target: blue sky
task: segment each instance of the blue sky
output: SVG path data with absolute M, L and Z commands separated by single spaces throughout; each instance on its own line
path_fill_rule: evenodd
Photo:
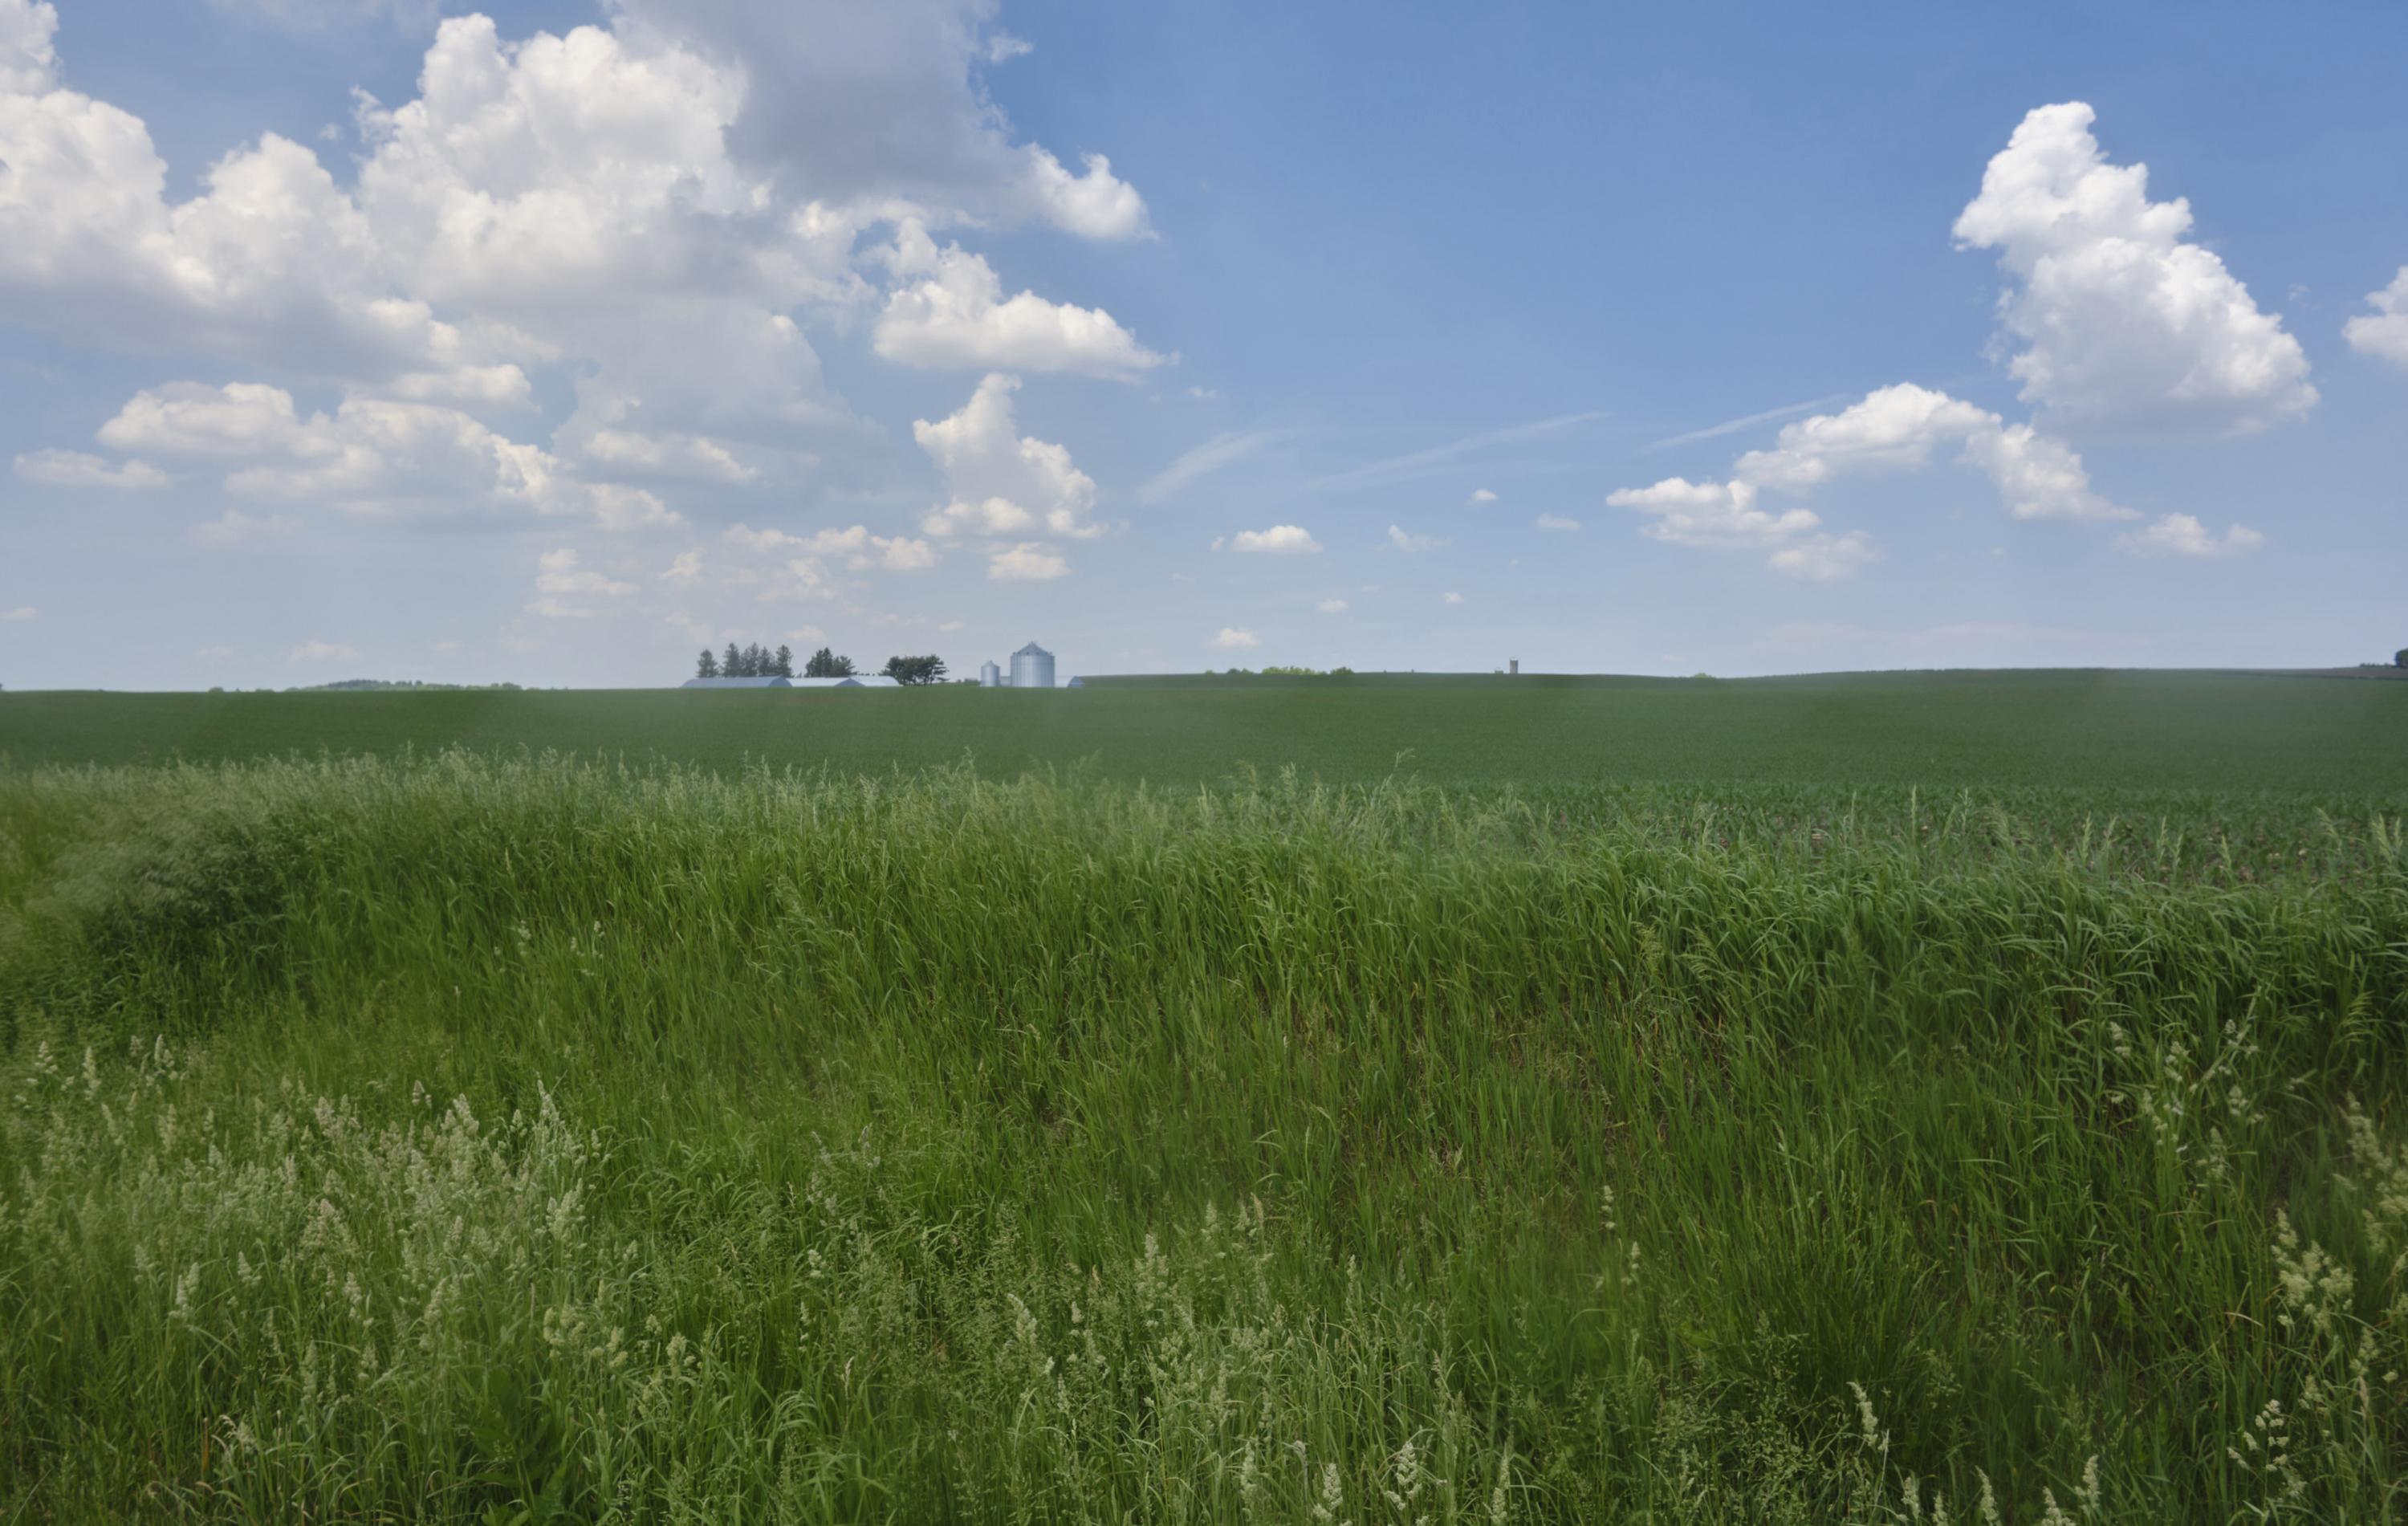
M 2408 640 L 2408 200 L 2401 197 L 2408 16 L 2396 6 L 2246 6 L 1444 7 L 701 0 L 466 7 L 403 0 L 0 0 L 0 671 L 10 686 L 271 687 L 359 675 L 609 686 L 674 682 L 706 642 L 829 643 L 865 662 L 933 649 L 963 672 L 1038 638 L 1074 673 L 1262 665 L 1750 673 L 1870 666 L 2336 664 L 2384 657 Z

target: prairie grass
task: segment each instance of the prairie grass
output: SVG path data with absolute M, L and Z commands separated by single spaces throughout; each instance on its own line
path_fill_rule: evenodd
M 2408 842 L 2397 818 L 2238 797 L 2134 820 L 2051 797 L 1842 793 L 1775 785 L 1465 791 L 1268 775 L 1169 790 L 1078 777 L 734 772 L 443 756 L 0 774 L 0 1508 L 36 1519 L 1355 1521 L 2388 1520 L 2408 1469 Z

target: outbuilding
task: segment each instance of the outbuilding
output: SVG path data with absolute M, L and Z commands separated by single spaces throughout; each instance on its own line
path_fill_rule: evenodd
M 784 688 L 795 686 L 796 682 L 781 676 L 761 677 L 698 677 L 685 681 L 681 687 L 689 689 L 742 689 Z
M 1032 641 L 1012 654 L 1010 659 L 1010 686 L 1016 689 L 1030 688 L 1053 689 L 1055 683 L 1055 660 L 1053 654 Z

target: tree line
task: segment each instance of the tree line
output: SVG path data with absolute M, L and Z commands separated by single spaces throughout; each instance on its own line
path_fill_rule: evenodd
M 702 678 L 794 677 L 792 649 L 782 644 L 772 652 L 757 644 L 739 647 L 731 641 L 723 656 L 706 648 L 700 653 L 695 676 Z
M 796 678 L 791 649 L 781 644 L 772 651 L 756 643 L 740 647 L 732 641 L 722 654 L 706 648 L 700 652 L 695 675 L 699 678 Z M 890 656 L 882 675 L 910 686 L 942 682 L 948 669 L 941 656 L 926 655 Z M 854 661 L 824 646 L 807 659 L 800 676 L 807 678 L 837 678 L 857 676 Z

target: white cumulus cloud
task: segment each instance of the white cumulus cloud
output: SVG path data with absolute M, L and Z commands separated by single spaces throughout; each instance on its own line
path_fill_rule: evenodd
M 1393 523 L 1387 529 L 1388 543 L 1396 550 L 1410 554 L 1419 554 L 1449 545 L 1452 541 L 1447 538 L 1408 532 Z
M 571 547 L 544 553 L 539 559 L 536 598 L 528 605 L 529 612 L 549 618 L 589 618 L 614 612 L 609 601 L 636 593 L 636 586 L 582 565 L 579 552 Z
M 91 453 L 53 449 L 44 449 L 14 457 L 14 472 L 25 480 L 50 485 L 138 490 L 164 487 L 169 480 L 164 471 L 137 459 L 116 465 Z
M 1784 425 L 1773 449 L 1745 453 L 1734 467 L 1734 476 L 1750 483 L 1800 494 L 1847 473 L 1922 468 L 1942 445 L 1961 444 L 1960 459 L 1989 475 L 2017 518 L 2112 519 L 2136 516 L 2093 493 L 2083 462 L 2068 444 L 2026 424 L 2009 425 L 1995 413 L 1937 391 L 1904 382 L 1876 390 L 1840 413 L 1818 415 Z
M 42 0 L 13 0 L 0 6 L 0 91 L 21 95 L 36 95 L 51 88 L 55 79 L 56 58 L 53 44 L 57 21 L 55 7 Z
M 1754 549 L 1773 545 L 1815 528 L 1822 521 L 1810 511 L 1799 507 L 1777 513 L 1756 507 L 1757 489 L 1748 482 L 1693 482 L 1674 476 L 1644 488 L 1617 490 L 1608 496 L 1609 506 L 1640 510 L 1656 517 L 1641 533 L 1668 543 L 1712 549 Z
M 2034 108 L 1986 167 L 1980 192 L 1957 218 L 1954 234 L 1964 246 L 1996 250 L 2011 286 L 2000 304 L 2005 339 L 2018 347 L 2008 363 L 2026 401 L 2070 424 L 2113 428 L 2229 430 L 2256 428 L 2303 412 L 2317 401 L 2304 353 L 2275 315 L 2264 312 L 2214 252 L 2188 239 L 2194 221 L 2187 200 L 2151 201 L 2146 166 L 2110 164 L 2091 130 L 2096 113 L 2085 103 L 2071 102 Z
M 32 0 L 0 0 L 0 314 L 84 344 L 208 356 L 237 367 L 237 385 L 338 385 L 348 403 L 481 410 L 530 408 L 544 379 L 573 384 L 577 410 L 537 460 L 552 489 L 507 488 L 552 513 L 572 497 L 623 524 L 666 517 L 640 488 L 580 481 L 618 471 L 735 487 L 796 478 L 833 456 L 832 481 L 872 456 L 876 437 L 826 386 L 799 321 L 875 303 L 860 244 L 895 229 L 894 292 L 879 337 L 905 361 L 1133 375 L 1164 361 L 1099 310 L 1005 293 L 983 258 L 919 231 L 1039 222 L 1093 239 L 1147 237 L 1144 200 L 1101 153 L 1078 154 L 1075 171 L 1047 148 L 1017 139 L 980 75 L 1010 54 L 988 0 L 610 0 L 599 24 L 511 36 L 485 15 L 454 16 L 432 30 L 410 97 L 393 105 L 358 95 L 356 173 L 272 132 L 237 144 L 210 166 L 171 165 L 140 118 L 71 88 L 54 48 L 56 8 Z M 368 443 L 332 489 L 347 506 L 423 499 L 410 462 Z M 434 431 L 434 413 L 362 416 L 362 432 Z M 386 3 L 435 19 L 427 0 L 328 0 L 343 9 Z M 326 13 L 299 0 L 227 0 L 295 15 Z M 369 482 L 380 461 L 405 480 Z M 244 454 L 221 436 L 211 453 Z
M 1240 531 L 1229 542 L 1229 549 L 1240 553 L 1288 554 L 1319 553 L 1323 548 L 1305 528 L 1291 525 L 1280 525 L 1260 531 L 1251 530 Z
M 902 229 L 890 263 L 902 281 L 890 295 L 873 332 L 873 348 L 883 358 L 915 367 L 1070 372 L 1121 379 L 1167 363 L 1170 358 L 1148 350 L 1105 310 L 1049 301 L 1027 290 L 1005 298 L 999 278 L 982 257 L 950 244 L 939 251 L 916 223 Z
M 2408 266 L 2402 266 L 2390 285 L 2368 295 L 2366 301 L 2375 311 L 2352 317 L 2344 324 L 2344 337 L 2353 349 L 2408 367 Z
M 928 540 L 906 537 L 887 537 L 872 534 L 865 525 L 823 528 L 806 536 L 773 528 L 756 529 L 740 523 L 723 533 L 724 543 L 752 554 L 734 567 L 720 569 L 724 581 L 761 583 L 760 557 L 777 556 L 786 579 L 769 578 L 770 589 L 762 597 L 825 596 L 838 587 L 829 569 L 831 562 L 840 562 L 847 570 L 918 571 L 937 565 L 939 555 Z M 690 583 L 705 572 L 699 552 L 680 556 L 664 576 L 681 585 Z
M 1048 581 L 1068 575 L 1068 568 L 1063 557 L 1035 542 L 1022 542 L 996 551 L 990 558 L 987 575 L 990 580 L 1010 582 Z
M 1979 429 L 1968 437 L 1963 458 L 1990 475 L 2014 516 L 2022 519 L 2132 519 L 2136 512 L 2110 502 L 2092 491 L 2081 458 L 2063 441 L 2037 432 L 2030 425 Z
M 1332 614 L 1344 612 L 1350 608 L 1347 599 L 1337 597 L 1322 599 L 1316 606 L 1319 612 Z
M 543 448 L 509 440 L 458 410 L 377 397 L 347 396 L 335 413 L 300 414 L 289 392 L 254 382 L 219 386 L 181 382 L 138 393 L 98 432 L 101 442 L 117 449 L 219 458 L 241 464 L 224 480 L 227 490 L 248 497 L 323 502 L 351 512 L 380 515 L 442 512 L 462 504 L 526 511 L 544 517 L 581 517 L 607 530 L 630 530 L 671 524 L 678 518 L 654 494 L 623 484 L 586 482 Z
M 758 469 L 743 463 L 725 444 L 699 435 L 681 433 L 658 435 L 606 427 L 595 431 L 579 441 L 578 452 L 583 458 L 619 468 L 630 468 L 735 485 L 752 482 L 759 477 Z
M 1082 157 L 1082 173 L 1072 176 L 1051 151 L 1033 147 L 1028 152 L 1023 184 L 1032 203 L 1052 222 L 1068 231 L 1093 239 L 1111 240 L 1137 238 L 1149 231 L 1146 207 L 1134 187 L 1113 176 L 1108 156 L 1090 152 Z
M 1581 527 L 1580 522 L 1570 517 L 1549 512 L 1541 512 L 1535 521 L 1537 527 L 1542 530 L 1561 532 L 1577 532 Z
M 924 518 L 924 532 L 942 539 L 962 535 L 1021 536 L 1037 531 L 1069 539 L 1089 539 L 1103 534 L 1105 527 L 1086 520 L 1097 496 L 1095 482 L 1077 468 L 1064 446 L 1019 435 L 1011 396 L 1020 384 L 1016 377 L 991 373 L 959 411 L 941 420 L 914 422 L 914 438 L 947 482 L 949 499 Z
M 875 567 L 889 571 L 921 570 L 936 565 L 937 555 L 928 540 L 904 537 L 883 537 L 871 534 L 865 525 L 856 525 L 841 529 L 825 529 L 796 541 L 807 554 L 826 557 L 842 557 L 854 571 Z
M 1497 501 L 1498 496 L 1492 490 L 1485 488 L 1474 489 L 1466 502 L 1474 506 Z
M 1879 559 L 1879 554 L 1862 531 L 1852 531 L 1842 535 L 1814 534 L 1772 552 L 1768 564 L 1774 571 L 1789 577 L 1816 582 L 1835 581 L 1852 575 L 1858 568 Z
M 1744 453 L 1733 466 L 1731 481 L 1693 482 L 1680 477 L 1609 495 L 1609 505 L 1642 510 L 1656 516 L 1642 533 L 1671 543 L 1727 550 L 1777 548 L 1773 569 L 1822 582 L 1847 575 L 1879 557 L 1863 531 L 1821 535 L 1821 517 L 1800 507 L 1776 512 L 1758 504 L 1760 489 L 1803 496 L 1843 475 L 1927 468 L 1942 447 L 1956 447 L 1958 459 L 1989 476 L 2015 518 L 2128 519 L 2138 516 L 2094 492 L 2080 456 L 2062 440 L 1938 391 L 1904 382 L 1876 390 L 1839 413 L 1820 414 L 1784 425 L 1771 447 Z
M 752 78 L 776 86 L 752 90 L 732 136 L 738 155 L 837 206 L 896 199 L 976 223 L 1042 222 L 1081 237 L 1110 241 L 1140 238 L 1148 232 L 1144 201 L 1100 153 L 1084 153 L 1075 175 L 1047 148 L 1019 140 L 986 88 L 982 71 L 1029 51 L 1028 44 L 996 28 L 996 0 L 882 0 L 867 6 L 846 0 L 615 0 L 637 36 L 664 38 L 714 58 L 743 60 Z
M 1224 626 L 1210 643 L 1219 650 L 1240 650 L 1256 648 L 1259 644 L 1259 640 L 1250 628 Z
M 293 649 L 288 655 L 288 662 L 356 661 L 361 654 L 351 645 L 312 638 Z
M 2141 530 L 2121 537 L 2117 542 L 2120 548 L 2140 554 L 2158 554 L 2207 558 L 2240 554 L 2263 545 L 2263 534 L 2237 524 L 2229 526 L 2221 538 L 2212 533 L 2196 515 L 2171 512 Z
M 1927 463 L 1936 444 L 1996 426 L 1996 415 L 1945 394 L 1908 383 L 1881 388 L 1838 414 L 1820 414 L 1784 425 L 1773 449 L 1745 453 L 1734 468 L 1734 476 L 1758 486 L 1799 492 L 1814 487 L 1844 472 L 1916 468 Z

